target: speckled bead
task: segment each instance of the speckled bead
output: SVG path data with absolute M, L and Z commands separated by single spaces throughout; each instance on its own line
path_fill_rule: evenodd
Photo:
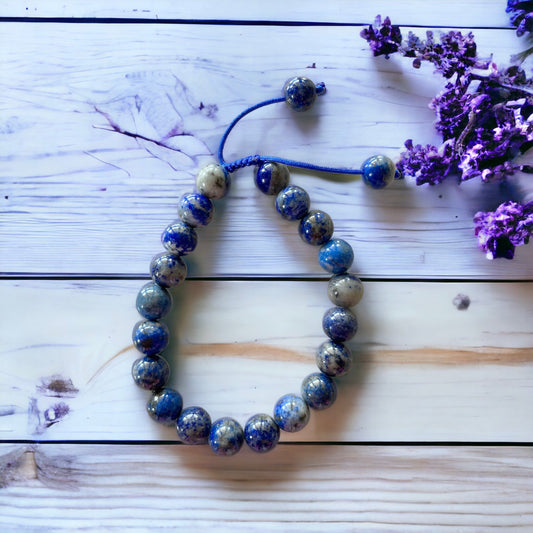
M 208 225 L 212 220 L 214 215 L 214 206 L 211 200 L 205 195 L 197 193 L 190 193 L 184 195 L 181 199 L 178 206 L 178 214 L 182 221 L 193 227 Z
M 162 234 L 161 239 L 162 243 L 166 250 L 174 254 L 181 255 L 186 255 L 192 252 L 196 248 L 198 240 L 197 234 L 194 228 L 183 222 L 178 221 L 169 225 Z
M 348 373 L 352 366 L 352 355 L 350 349 L 343 344 L 329 340 L 322 343 L 317 350 L 316 357 L 316 364 L 321 372 L 331 377 L 339 377 Z
M 244 430 L 245 441 L 251 449 L 259 453 L 264 453 L 273 449 L 279 440 L 280 432 L 279 427 L 272 417 L 266 414 L 256 414 L 249 419 L 246 424 Z
M 334 305 L 342 307 L 351 307 L 356 305 L 362 298 L 364 291 L 363 285 L 360 279 L 351 273 L 344 273 L 332 277 L 329 281 L 327 292 L 329 298 Z
M 185 280 L 187 273 L 187 267 L 181 257 L 175 254 L 165 252 L 154 256 L 150 265 L 150 274 L 155 282 L 165 288 L 171 287 L 177 285 Z
M 244 440 L 244 433 L 242 428 L 236 420 L 228 417 L 224 417 L 217 420 L 213 423 L 209 434 L 208 441 L 211 448 L 216 455 L 230 456 L 236 454 L 242 447 Z
M 168 388 L 163 388 L 163 389 L 154 393 L 147 403 L 147 410 L 152 419 L 160 423 L 166 425 L 171 425 L 175 424 L 183 406 L 182 398 L 178 391 Z
M 288 220 L 298 220 L 304 217 L 309 212 L 310 198 L 307 192 L 299 186 L 288 186 L 279 192 L 276 198 L 275 206 L 278 213 L 284 218 Z
M 170 293 L 164 288 L 153 282 L 149 282 L 141 288 L 137 296 L 136 303 L 136 307 L 139 313 L 145 318 L 151 320 L 157 320 L 165 316 L 170 310 L 172 306 L 172 298 Z
M 192 445 L 207 444 L 209 435 L 211 428 L 211 419 L 206 410 L 200 407 L 193 406 L 183 410 L 177 420 L 176 426 L 178 438 L 184 443 Z
M 132 335 L 133 344 L 139 351 L 145 355 L 156 355 L 163 351 L 168 346 L 169 338 L 169 332 L 168 327 L 164 323 L 156 321 L 144 320 L 145 321 L 140 321 L 135 324 Z
M 387 186 L 394 181 L 396 171 L 396 167 L 391 159 L 382 155 L 376 155 L 366 159 L 361 168 L 363 182 L 367 185 L 375 189 L 381 189 Z
M 274 419 L 282 431 L 290 432 L 296 432 L 302 430 L 308 423 L 310 415 L 308 406 L 300 396 L 293 394 L 287 394 L 280 398 L 275 405 L 274 410 Z
M 215 163 L 211 163 L 201 169 L 198 174 L 196 183 L 198 192 L 210 199 L 220 199 L 224 197 L 229 190 L 231 181 L 230 174 L 220 165 Z
M 317 96 L 315 85 L 309 78 L 303 77 L 295 77 L 288 80 L 284 85 L 283 92 L 287 105 L 293 110 L 299 112 L 305 111 L 311 108 L 315 101 Z
M 132 366 L 132 376 L 135 383 L 140 387 L 146 390 L 157 390 L 165 386 L 170 376 L 170 368 L 166 360 L 159 356 L 156 355 L 152 356 L 145 356 L 136 360 Z
M 311 210 L 308 214 L 301 219 L 299 226 L 299 234 L 303 241 L 311 245 L 319 246 L 328 242 L 333 234 L 334 226 L 332 219 L 327 213 L 319 210 Z
M 303 381 L 301 389 L 302 397 L 309 407 L 316 410 L 323 410 L 332 406 L 336 399 L 337 395 L 337 387 L 334 381 L 328 376 L 320 372 L 309 374 Z
M 257 169 L 255 177 L 255 183 L 261 192 L 267 195 L 276 195 L 289 184 L 290 174 L 287 166 L 281 163 L 269 162 L 263 162 Z
M 357 333 L 358 323 L 356 317 L 349 309 L 341 307 L 333 307 L 327 311 L 324 315 L 322 323 L 323 329 L 327 336 L 335 342 L 343 342 L 351 339 Z
M 325 270 L 332 273 L 337 274 L 344 272 L 352 265 L 354 258 L 353 250 L 350 244 L 341 239 L 332 239 L 320 247 L 318 254 L 319 265 Z

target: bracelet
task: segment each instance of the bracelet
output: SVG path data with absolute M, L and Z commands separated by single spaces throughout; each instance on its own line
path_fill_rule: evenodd
M 352 264 L 354 256 L 351 245 L 340 238 L 333 238 L 334 224 L 329 215 L 321 210 L 310 209 L 310 197 L 303 188 L 289 184 L 289 166 L 319 171 L 361 175 L 364 184 L 377 189 L 384 188 L 399 176 L 394 164 L 388 157 L 378 155 L 368 158 L 359 170 L 327 167 L 270 156 L 252 155 L 227 163 L 223 156 L 225 143 L 232 129 L 247 114 L 263 106 L 284 102 L 296 112 L 308 110 L 326 90 L 324 83 L 315 84 L 307 78 L 298 77 L 288 80 L 283 89 L 283 96 L 261 102 L 243 111 L 230 123 L 221 139 L 218 152 L 219 164 L 211 163 L 199 171 L 196 182 L 197 192 L 185 194 L 178 204 L 179 219 L 168 226 L 162 234 L 162 243 L 166 251 L 155 256 L 150 265 L 151 281 L 141 288 L 136 299 L 136 307 L 143 319 L 134 326 L 132 337 L 134 345 L 143 355 L 133 363 L 132 374 L 135 384 L 152 393 L 146 407 L 149 414 L 156 421 L 166 425 L 176 425 L 178 437 L 185 444 L 208 444 L 217 455 L 235 455 L 245 442 L 254 451 L 262 453 L 275 448 L 281 431 L 294 432 L 302 430 L 308 423 L 311 409 L 321 410 L 330 407 L 336 399 L 337 387 L 334 378 L 346 375 L 352 364 L 352 355 L 345 343 L 356 334 L 358 325 L 356 315 L 349 309 L 359 302 L 363 294 L 363 286 L 359 278 L 348 270 Z M 327 294 L 334 306 L 325 313 L 322 322 L 324 332 L 328 338 L 317 348 L 316 361 L 319 370 L 303 379 L 300 394 L 286 394 L 276 402 L 272 416 L 262 413 L 252 416 L 243 427 L 234 418 L 224 417 L 213 422 L 205 409 L 193 405 L 183 409 L 183 400 L 178 391 L 166 386 L 170 375 L 170 366 L 161 354 L 169 344 L 169 329 L 162 319 L 172 308 L 172 297 L 168 289 L 182 283 L 187 276 L 187 266 L 183 257 L 194 251 L 197 244 L 196 228 L 210 224 L 214 214 L 214 201 L 222 198 L 229 192 L 232 171 L 256 164 L 255 184 L 265 195 L 276 196 L 275 208 L 284 219 L 298 222 L 298 233 L 305 243 L 319 247 L 318 260 L 321 267 L 333 275 L 328 283 Z

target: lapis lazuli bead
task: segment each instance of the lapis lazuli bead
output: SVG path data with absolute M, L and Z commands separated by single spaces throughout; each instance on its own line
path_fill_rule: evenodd
M 244 430 L 245 441 L 251 449 L 259 453 L 264 453 L 273 449 L 279 440 L 280 432 L 279 427 L 272 417 L 266 414 L 256 414 L 249 419 L 246 424 Z
M 308 423 L 310 415 L 308 406 L 300 396 L 293 394 L 287 394 L 280 398 L 275 405 L 274 410 L 274 420 L 282 430 L 289 432 L 296 432 L 302 430 Z
M 158 284 L 166 288 L 167 288 L 177 285 L 185 280 L 187 273 L 187 265 L 180 256 L 168 252 L 156 255 L 152 260 L 150 267 L 150 273 L 154 281 Z
M 332 377 L 338 377 L 347 374 L 351 368 L 352 364 L 352 354 L 348 347 L 341 343 L 338 343 L 330 340 L 322 343 L 317 350 L 316 357 L 316 363 L 321 372 Z
M 206 444 L 211 428 L 211 419 L 206 410 L 200 407 L 194 406 L 183 410 L 177 420 L 176 426 L 178 437 L 183 443 L 193 445 Z
M 260 191 L 267 195 L 276 195 L 289 184 L 290 174 L 287 166 L 283 164 L 274 162 L 263 162 L 257 169 L 255 178 L 255 182 Z
M 325 270 L 332 273 L 337 274 L 344 272 L 352 265 L 354 258 L 353 250 L 350 244 L 341 239 L 331 239 L 320 248 L 318 254 L 319 265 Z
M 391 159 L 382 155 L 376 155 L 366 159 L 361 168 L 363 182 L 367 185 L 375 189 L 381 189 L 387 186 L 394 181 L 396 170 L 395 165 Z
M 184 195 L 181 199 L 178 206 L 178 213 L 182 221 L 193 227 L 200 226 L 204 226 L 209 224 L 213 218 L 214 214 L 214 207 L 213 203 L 209 198 L 202 194 L 196 193 L 190 193 Z
M 363 285 L 360 279 L 352 273 L 344 273 L 332 277 L 329 281 L 327 291 L 329 299 L 337 306 L 344 307 L 351 307 L 356 305 L 362 298 L 364 291 Z
M 298 112 L 305 111 L 311 108 L 315 101 L 317 96 L 317 93 L 314 82 L 308 78 L 304 77 L 294 77 L 286 82 L 284 86 L 283 91 L 287 105 L 293 110 Z
M 321 410 L 331 407 L 337 398 L 337 387 L 332 378 L 320 372 L 309 374 L 302 382 L 301 393 L 304 400 L 312 409 Z
M 170 293 L 163 287 L 153 282 L 149 282 L 141 288 L 137 296 L 136 303 L 136 307 L 139 313 L 145 318 L 152 320 L 157 320 L 165 316 L 170 310 L 172 306 L 172 298 Z
M 327 311 L 324 315 L 322 323 L 323 329 L 327 336 L 335 342 L 343 342 L 351 339 L 357 333 L 358 323 L 356 317 L 350 310 L 342 307 L 333 307 Z
M 159 423 L 166 425 L 173 425 L 176 421 L 181 411 L 183 403 L 181 395 L 175 390 L 168 388 L 163 388 L 163 389 L 154 393 L 147 403 L 147 410 L 150 416 Z
M 217 420 L 213 423 L 209 434 L 208 441 L 211 448 L 217 455 L 228 456 L 236 454 L 242 447 L 244 440 L 244 433 L 242 428 L 236 420 L 228 417 L 224 417 Z
M 179 255 L 186 255 L 192 252 L 196 248 L 198 240 L 197 234 L 194 228 L 183 222 L 178 221 L 169 225 L 162 234 L 161 239 L 163 246 L 171 253 Z
M 146 355 L 156 355 L 163 351 L 168 346 L 169 338 L 169 332 L 168 327 L 164 323 L 156 321 L 145 320 L 143 321 L 139 321 L 134 327 L 132 335 L 133 345 L 142 353 Z
M 289 186 L 281 190 L 277 196 L 275 204 L 277 212 L 284 218 L 288 220 L 298 220 L 304 217 L 309 212 L 310 198 L 307 192 L 299 186 Z
M 170 376 L 170 368 L 168 362 L 162 357 L 155 355 L 151 356 L 145 356 L 136 360 L 132 366 L 132 376 L 135 383 L 140 387 L 146 390 L 157 390 L 165 386 Z
M 215 163 L 211 163 L 201 169 L 198 173 L 196 183 L 198 192 L 203 195 L 211 199 L 220 199 L 224 197 L 230 189 L 231 181 L 230 174 L 220 165 Z
M 319 210 L 311 210 L 308 214 L 301 219 L 299 226 L 299 234 L 303 241 L 312 245 L 319 246 L 328 242 L 333 234 L 334 226 L 332 219 L 327 213 Z

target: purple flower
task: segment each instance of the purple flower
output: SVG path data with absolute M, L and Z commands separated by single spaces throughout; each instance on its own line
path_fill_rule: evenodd
M 510 18 L 511 24 L 517 28 L 516 32 L 519 37 L 527 33 L 531 33 L 533 30 L 533 1 L 508 0 L 507 5 L 506 12 L 511 13 Z
M 488 259 L 502 258 L 513 259 L 516 246 L 527 244 L 533 230 L 533 201 L 524 205 L 511 201 L 501 204 L 494 212 L 479 212 L 474 216 L 475 230 L 479 246 L 486 254 Z
M 387 59 L 391 53 L 397 52 L 402 40 L 402 35 L 399 26 L 392 25 L 390 18 L 386 17 L 382 24 L 381 15 L 377 15 L 374 24 L 362 30 L 360 34 L 362 38 L 366 40 L 369 44 L 374 56 L 385 55 Z

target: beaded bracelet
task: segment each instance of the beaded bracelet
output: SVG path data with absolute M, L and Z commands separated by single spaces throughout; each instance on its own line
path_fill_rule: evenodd
M 162 243 L 166 251 L 155 256 L 150 266 L 152 281 L 143 286 L 137 296 L 136 307 L 143 319 L 135 325 L 132 336 L 134 346 L 144 355 L 134 362 L 132 369 L 134 383 L 152 393 L 147 403 L 147 411 L 154 420 L 166 425 L 176 425 L 178 437 L 185 444 L 208 444 L 217 455 L 233 455 L 240 450 L 244 442 L 254 451 L 262 453 L 274 449 L 279 439 L 280 431 L 295 432 L 302 430 L 308 423 L 311 409 L 321 410 L 330 407 L 336 399 L 337 389 L 334 378 L 346 375 L 352 364 L 352 356 L 349 348 L 343 344 L 355 335 L 358 327 L 356 316 L 350 309 L 359 302 L 363 294 L 362 282 L 353 274 L 348 272 L 354 257 L 352 247 L 345 240 L 333 238 L 334 224 L 329 215 L 321 210 L 310 210 L 310 197 L 303 188 L 289 184 L 288 165 L 318 171 L 361 175 L 364 183 L 377 189 L 387 186 L 398 176 L 394 163 L 387 157 L 379 155 L 368 158 L 359 169 L 347 169 L 321 166 L 269 156 L 252 155 L 229 163 L 224 160 L 223 151 L 228 135 L 240 119 L 260 107 L 284 101 L 293 111 L 304 111 L 310 108 L 318 97 L 327 91 L 323 83 L 315 84 L 307 78 L 297 77 L 287 81 L 283 89 L 283 96 L 258 103 L 239 114 L 229 125 L 221 139 L 218 154 L 219 164 L 212 163 L 201 169 L 196 178 L 197 193 L 184 194 L 178 207 L 179 220 L 167 226 L 162 235 Z M 183 401 L 180 393 L 166 386 L 170 373 L 169 364 L 161 355 L 169 343 L 169 329 L 161 319 L 171 310 L 172 298 L 168 288 L 181 284 L 187 276 L 187 266 L 182 257 L 194 251 L 197 244 L 196 228 L 209 224 L 213 220 L 214 208 L 213 201 L 223 198 L 229 190 L 232 171 L 256 164 L 255 182 L 260 191 L 268 195 L 276 195 L 275 208 L 284 219 L 298 222 L 298 233 L 305 243 L 319 247 L 318 260 L 321 267 L 333 275 L 329 281 L 327 293 L 334 306 L 324 313 L 322 327 L 328 339 L 319 346 L 315 360 L 320 371 L 308 375 L 303 381 L 300 394 L 288 394 L 281 397 L 274 406 L 273 415 L 256 414 L 247 421 L 243 429 L 237 421 L 229 417 L 220 418 L 212 423 L 209 414 L 201 407 L 193 406 L 182 409 Z

